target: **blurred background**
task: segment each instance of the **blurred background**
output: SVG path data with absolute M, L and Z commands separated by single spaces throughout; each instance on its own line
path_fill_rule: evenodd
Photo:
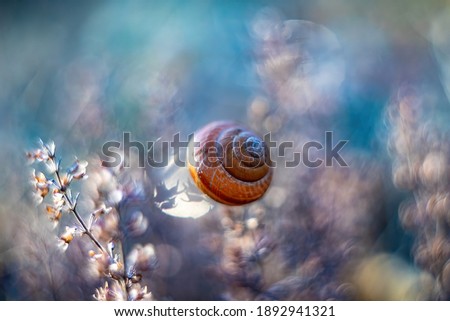
M 58 153 L 69 166 L 75 156 L 89 160 L 88 179 L 77 184 L 86 215 L 96 203 L 92 192 L 101 177 L 98 156 L 105 141 L 121 139 L 123 132 L 131 132 L 132 139 L 143 142 L 172 137 L 177 131 L 184 137 L 212 120 L 233 119 L 260 133 L 271 132 L 276 141 L 294 141 L 294 148 L 288 152 L 287 159 L 308 140 L 324 141 L 325 131 L 333 131 L 335 140 L 349 140 L 342 153 L 350 167 L 292 168 L 277 167 L 271 188 L 263 199 L 246 206 L 232 208 L 215 204 L 211 212 L 197 219 L 166 215 L 154 198 L 161 190 L 151 168 L 145 169 L 147 198 L 130 210 L 142 212 L 149 227 L 128 242 L 135 244 L 152 244 L 160 266 L 142 279 L 156 300 L 304 300 L 449 300 L 450 294 L 450 144 L 448 138 L 450 81 L 450 3 L 446 1 L 273 1 L 40 1 L 1 1 L 0 6 L 0 128 L 2 173 L 0 177 L 0 296 L 1 300 L 89 300 L 105 279 L 89 270 L 84 239 L 62 254 L 56 247 L 57 235 L 45 217 L 43 204 L 36 207 L 31 196 L 30 171 L 24 152 L 37 147 L 38 138 L 55 141 Z

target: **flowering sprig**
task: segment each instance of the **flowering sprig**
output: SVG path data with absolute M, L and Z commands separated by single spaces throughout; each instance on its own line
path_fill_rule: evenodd
M 95 299 L 101 301 L 121 301 L 128 300 L 132 301 L 143 300 L 148 300 L 152 299 L 152 295 L 148 291 L 146 286 L 142 287 L 139 283 L 132 283 L 129 287 L 129 291 L 124 293 L 123 288 L 127 286 L 121 281 L 110 284 L 107 282 L 105 282 L 104 286 L 96 289 L 96 293 L 94 296 Z
M 87 179 L 87 161 L 77 159 L 64 171 L 61 166 L 61 159 L 56 158 L 55 145 L 52 141 L 46 144 L 40 140 L 40 147 L 26 154 L 31 163 L 41 163 L 45 166 L 47 175 L 42 172 L 32 171 L 32 184 L 34 188 L 34 198 L 39 205 L 51 194 L 51 202 L 45 206 L 48 217 L 55 228 L 65 214 L 71 214 L 77 222 L 77 226 L 66 226 L 64 232 L 59 236 L 58 245 L 61 249 L 66 250 L 75 238 L 87 235 L 98 250 L 89 250 L 88 257 L 94 264 L 100 277 L 104 276 L 108 279 L 101 288 L 97 289 L 94 298 L 98 300 L 134 300 L 151 299 L 151 293 L 147 292 L 147 287 L 140 284 L 142 276 L 139 272 L 155 269 L 157 262 L 152 244 L 148 244 L 144 247 L 136 246 L 127 257 L 123 243 L 126 236 L 140 236 L 147 230 L 148 222 L 142 212 L 136 210 L 128 217 L 124 217 L 121 208 L 127 201 L 136 202 L 142 198 L 142 186 L 128 182 L 124 184 L 119 182 L 116 173 L 103 168 L 93 172 L 92 188 L 97 181 L 102 185 L 102 181 L 99 177 L 105 178 L 104 186 L 96 186 L 96 190 L 93 194 L 98 196 L 94 201 L 96 207 L 85 220 L 78 210 L 78 200 L 81 193 L 72 193 L 72 182 Z M 117 223 L 124 218 L 124 224 Z M 120 230 L 122 225 L 125 230 Z
M 70 188 L 71 183 L 75 180 L 81 180 L 87 178 L 87 162 L 76 159 L 70 167 L 64 173 L 61 169 L 61 159 L 56 159 L 55 147 L 55 143 L 52 141 L 46 144 L 40 139 L 40 148 L 26 154 L 31 163 L 36 162 L 41 162 L 45 164 L 48 172 L 54 176 L 53 179 L 46 177 L 44 173 L 40 172 L 36 173 L 33 169 L 32 181 L 35 191 L 35 199 L 39 205 L 52 190 L 52 204 L 45 207 L 49 218 L 56 226 L 62 217 L 63 213 L 67 212 L 71 213 L 76 219 L 80 227 L 67 227 L 65 233 L 60 236 L 60 243 L 63 249 L 67 249 L 70 242 L 77 236 L 87 235 L 91 240 L 100 250 L 103 254 L 108 254 L 105 248 L 92 233 L 90 228 L 99 214 L 107 214 L 111 209 L 99 209 L 93 212 L 88 226 L 77 210 L 79 192 L 74 197 Z

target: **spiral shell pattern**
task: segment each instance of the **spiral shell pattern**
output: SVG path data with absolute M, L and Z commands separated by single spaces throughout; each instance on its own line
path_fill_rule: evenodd
M 229 205 L 241 205 L 252 202 L 262 197 L 271 183 L 273 171 L 270 165 L 270 158 L 267 146 L 259 136 L 236 123 L 227 121 L 221 121 L 208 124 L 195 133 L 188 152 L 192 153 L 189 164 L 189 171 L 195 183 L 203 192 L 216 201 Z

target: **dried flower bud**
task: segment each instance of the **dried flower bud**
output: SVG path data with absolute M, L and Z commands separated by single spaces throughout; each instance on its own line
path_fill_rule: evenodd
M 104 257 L 104 254 L 102 253 L 96 253 L 95 251 L 91 250 L 89 250 L 88 253 L 89 258 L 93 260 L 94 261 L 100 260 L 100 259 Z
M 71 165 L 67 171 L 67 174 L 71 175 L 75 179 L 79 180 L 85 178 L 87 178 L 86 171 L 86 170 L 88 163 L 87 161 L 81 161 L 77 159 L 76 159 L 72 165 Z
M 147 300 L 151 300 L 152 299 L 152 295 L 148 291 L 146 286 L 142 287 L 141 286 L 140 284 L 136 283 L 131 286 L 131 287 L 128 291 L 128 300 L 133 301 Z
M 91 231 L 95 236 L 101 240 L 108 242 L 113 238 L 117 236 L 119 225 L 119 217 L 114 209 L 112 209 L 109 215 L 104 215 L 91 226 L 90 225 Z
M 111 259 L 108 254 L 102 252 L 98 252 L 91 250 L 88 253 L 89 259 L 92 264 L 88 267 L 88 273 L 94 277 L 95 278 L 101 278 L 108 274 L 109 272 L 109 267 L 111 260 Z
M 126 291 L 125 286 L 122 282 L 118 281 L 115 281 L 111 282 L 111 287 L 106 281 L 104 286 L 100 288 L 96 289 L 96 294 L 94 294 L 94 298 L 99 301 L 123 301 L 127 299 L 127 295 Z
M 45 165 L 47 169 L 47 171 L 50 175 L 51 174 L 55 173 L 58 169 L 58 166 L 56 162 L 52 161 L 48 161 L 44 163 L 46 164 Z
M 41 148 L 33 151 L 29 152 L 26 153 L 27 158 L 32 162 L 36 161 L 41 162 L 46 162 L 50 159 L 53 159 L 55 155 L 55 143 L 52 141 L 45 145 L 41 139 L 40 142 Z
M 108 266 L 108 269 L 109 273 L 113 279 L 119 279 L 123 278 L 124 272 L 124 266 L 122 262 L 117 259 L 117 256 L 114 261 Z
M 34 187 L 35 191 L 34 191 L 36 199 L 39 205 L 48 193 L 49 191 L 49 187 L 51 183 L 42 172 L 37 172 L 36 174 L 34 170 L 33 169 L 32 176 L 32 184 Z
M 46 207 L 46 211 L 50 220 L 54 223 L 54 227 L 56 227 L 60 220 L 62 216 L 62 213 L 61 208 L 56 208 L 50 205 L 47 205 Z
M 25 154 L 30 164 L 31 164 L 36 161 L 41 161 L 42 159 L 41 155 L 42 151 L 38 149 L 37 150 L 31 151 L 27 151 Z
M 94 221 L 101 217 L 102 216 L 107 214 L 111 212 L 112 211 L 112 207 L 106 207 L 103 203 L 102 207 L 99 208 L 93 212 L 92 212 L 91 216 L 92 216 Z
M 61 191 L 63 191 L 67 189 L 72 181 L 73 177 L 72 175 L 68 174 L 64 174 L 61 178 Z
M 78 236 L 82 235 L 82 233 L 78 228 L 74 227 L 67 227 L 66 225 L 66 231 L 60 236 L 59 240 L 59 244 L 58 244 L 63 251 L 65 251 L 68 247 L 68 246 L 73 240 L 76 236 Z
M 42 147 L 42 150 L 47 154 L 49 158 L 53 158 L 55 155 L 55 146 L 56 148 L 54 141 L 50 141 L 46 144 L 41 140 L 40 139 L 40 143 Z
M 64 195 L 60 190 L 56 189 L 54 189 L 53 192 L 53 204 L 55 208 L 61 208 L 65 205 L 66 201 Z

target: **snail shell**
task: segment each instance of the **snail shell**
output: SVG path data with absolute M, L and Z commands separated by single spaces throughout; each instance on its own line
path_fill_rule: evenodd
M 221 121 L 208 124 L 195 133 L 189 149 L 191 156 L 188 167 L 191 175 L 200 190 L 216 201 L 229 205 L 240 205 L 252 202 L 262 197 L 270 185 L 273 173 L 270 163 L 268 148 L 262 139 L 258 135 L 235 123 L 226 121 Z M 194 141 L 198 146 L 193 146 Z

